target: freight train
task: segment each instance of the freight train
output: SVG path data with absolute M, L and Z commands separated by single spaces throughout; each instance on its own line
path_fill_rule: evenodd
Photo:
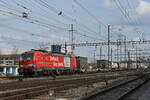
M 63 54 L 59 53 L 53 53 L 43 50 L 30 50 L 30 51 L 22 53 L 20 57 L 19 65 L 19 69 L 18 71 L 20 75 L 25 75 L 23 76 L 32 75 L 57 75 L 66 74 L 75 73 L 79 73 L 82 71 L 79 69 L 83 68 L 78 66 L 87 66 L 87 63 L 85 58 L 84 61 L 81 61 L 81 59 L 72 55 Z M 81 62 L 85 62 L 85 64 L 81 64 Z M 78 59 L 78 64 L 77 62 Z

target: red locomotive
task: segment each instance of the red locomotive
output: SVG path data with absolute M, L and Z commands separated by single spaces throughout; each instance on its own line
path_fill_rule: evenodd
M 64 54 L 52 53 L 42 50 L 33 50 L 26 52 L 22 53 L 20 58 L 19 65 L 20 66 L 19 69 L 19 74 L 22 75 L 46 75 L 55 74 L 72 73 L 76 73 L 78 71 L 77 66 L 76 60 L 75 56 L 69 55 Z

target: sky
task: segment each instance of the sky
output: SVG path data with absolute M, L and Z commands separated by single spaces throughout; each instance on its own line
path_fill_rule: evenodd
M 48 46 L 52 44 L 62 44 L 66 42 L 71 43 L 71 24 L 73 24 L 74 36 L 74 43 L 97 42 L 107 42 L 107 26 L 111 24 L 111 41 L 117 41 L 119 33 L 126 36 L 127 40 L 144 40 L 142 39 L 149 40 L 150 38 L 149 33 L 150 19 L 149 21 L 150 15 L 150 0 L 1 0 L 0 3 L 0 34 L 0 44 L 1 50 L 0 48 L 1 53 L 7 54 L 12 53 L 13 50 L 17 48 L 19 53 L 29 50 L 33 48 L 39 48 L 44 45 Z M 95 48 L 96 47 L 83 47 L 74 49 L 75 55 L 79 55 L 84 56 L 93 57 L 95 51 L 98 56 L 99 54 L 99 47 Z M 21 15 L 25 12 L 29 17 L 25 18 Z M 123 10 L 123 14 L 117 5 L 120 4 Z M 117 47 L 113 47 L 114 53 L 116 48 Z M 108 48 L 104 47 L 104 51 Z M 63 14 L 59 15 L 60 11 Z

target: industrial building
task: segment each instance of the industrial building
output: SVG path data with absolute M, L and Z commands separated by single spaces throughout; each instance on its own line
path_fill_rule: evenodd
M 0 55 L 0 73 L 4 75 L 8 74 L 17 75 L 18 75 L 19 60 L 20 55 L 14 54 L 13 55 L 11 54 L 7 55 Z

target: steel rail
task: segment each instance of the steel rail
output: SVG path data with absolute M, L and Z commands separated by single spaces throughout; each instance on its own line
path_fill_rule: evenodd
M 94 74 L 81 75 L 75 76 L 71 76 L 67 78 L 65 77 L 61 77 L 61 79 L 55 80 L 50 79 L 50 78 L 35 80 L 31 80 L 19 82 L 2 83 L 0 85 L 0 90 L 3 91 L 9 90 L 20 89 L 25 87 L 27 88 L 32 87 L 32 84 L 34 84 L 34 86 L 39 86 L 47 84 L 61 83 L 63 81 L 68 81 L 82 79 L 89 78 L 87 79 L 92 78 L 98 78 L 102 79 L 104 78 L 104 74 L 102 73 L 98 73 Z M 139 75 L 141 72 L 134 72 L 130 73 L 132 72 L 124 73 L 120 73 L 120 72 L 118 73 L 108 73 L 106 78 L 111 79 L 122 77 L 133 76 Z
M 110 96 L 111 98 L 111 100 L 120 100 L 129 93 L 135 89 L 139 87 L 143 84 L 150 79 L 150 78 L 149 74 L 145 74 L 143 75 L 138 77 L 130 80 L 124 81 L 126 82 L 121 82 L 121 83 L 106 87 L 105 89 L 99 90 L 88 95 L 78 100 L 98 100 L 102 99 L 106 100 L 110 100 Z M 135 82 L 139 82 L 140 80 L 141 84 L 138 84 Z M 115 96 L 115 97 L 112 96 L 116 95 Z M 118 96 L 117 94 L 118 92 Z
M 120 96 L 119 98 L 118 96 L 118 100 L 124 100 L 124 98 L 129 97 L 127 96 L 131 94 L 139 88 L 146 84 L 146 83 L 150 81 L 150 78 L 147 78 L 144 82 L 138 85 L 134 88 L 128 91 L 121 95 Z M 126 100 L 126 99 L 125 98 L 125 100 Z
M 18 90 L 14 91 L 10 91 L 2 94 L 0 94 L 0 98 L 2 98 L 0 100 L 22 100 L 26 99 L 33 98 L 36 96 L 47 93 L 50 90 L 52 90 L 56 92 L 63 90 L 64 90 L 68 89 L 82 86 L 86 86 L 97 82 L 101 82 L 103 80 L 101 79 L 94 80 L 96 79 L 94 78 L 90 79 L 87 79 L 75 81 L 63 82 L 55 84 L 52 85 L 54 86 L 51 85 L 36 87 L 25 89 Z

